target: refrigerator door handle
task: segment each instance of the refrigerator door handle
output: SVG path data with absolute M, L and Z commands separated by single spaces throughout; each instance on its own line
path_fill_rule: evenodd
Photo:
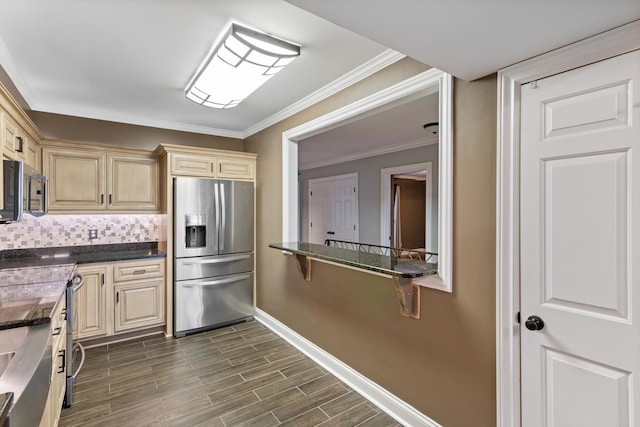
M 223 235 L 220 231 L 220 197 L 219 190 L 220 186 L 218 181 L 214 181 L 214 207 L 213 205 L 215 220 L 215 230 L 213 231 L 215 238 L 216 246 L 216 253 L 220 253 L 221 237 L 222 239 Z
M 220 231 L 219 249 L 219 253 L 221 253 L 225 250 L 224 246 L 226 234 L 226 197 L 224 189 L 225 189 L 225 184 L 218 182 L 220 194 L 220 211 L 219 209 L 221 220 L 221 224 L 219 229 Z
M 195 283 L 185 284 L 181 284 L 181 286 L 186 287 L 197 287 L 214 286 L 222 284 L 231 283 L 242 281 L 247 279 L 251 277 L 250 275 L 242 275 L 240 276 L 236 276 L 231 278 L 215 280 L 211 281 L 204 281 Z
M 242 260 L 249 259 L 251 255 L 241 255 L 222 258 L 210 259 L 194 259 L 187 261 L 183 261 L 182 264 L 187 265 L 212 264 L 223 263 Z

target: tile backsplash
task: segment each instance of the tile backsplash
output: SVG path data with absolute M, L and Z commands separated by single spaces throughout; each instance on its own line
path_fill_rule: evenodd
M 136 242 L 153 242 L 164 238 L 164 226 L 166 219 L 166 215 L 152 214 L 126 215 L 47 215 L 37 218 L 26 214 L 20 223 L 0 224 L 0 250 L 84 245 L 99 244 L 110 244 Z M 89 229 L 97 229 L 97 238 L 89 240 Z

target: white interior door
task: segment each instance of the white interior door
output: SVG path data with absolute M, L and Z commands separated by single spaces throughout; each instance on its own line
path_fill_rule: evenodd
M 521 312 L 521 410 L 523 427 L 609 427 L 638 425 L 640 402 L 640 50 L 525 85 L 521 92 Z M 525 325 L 530 316 L 537 316 L 545 323 L 541 330 L 533 319 Z
M 329 238 L 328 232 L 331 228 L 331 200 L 330 187 L 324 182 L 320 181 L 310 180 L 309 183 L 309 239 L 311 243 L 323 244 L 325 239 Z
M 331 239 L 353 241 L 358 241 L 358 210 L 357 173 L 338 176 L 309 180 L 309 234 L 311 243 L 323 244 L 325 239 Z

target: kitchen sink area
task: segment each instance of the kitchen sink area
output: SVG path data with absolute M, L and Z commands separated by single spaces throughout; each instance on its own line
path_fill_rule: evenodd
M 52 360 L 51 355 L 50 324 L 44 324 L 0 330 L 0 394 L 11 393 L 6 409 L 7 423 L 3 426 L 38 425 L 42 416 L 48 394 Z

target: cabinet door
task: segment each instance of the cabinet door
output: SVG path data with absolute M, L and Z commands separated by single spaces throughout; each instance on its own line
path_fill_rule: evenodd
M 66 347 L 66 318 L 65 295 L 62 295 L 61 299 L 57 304 L 55 312 L 51 315 L 51 334 L 52 356 L 50 383 L 49 392 L 44 412 L 39 427 L 57 427 L 63 401 L 66 384 L 66 360 L 67 356 Z
M 15 159 L 16 152 L 15 149 L 15 142 L 18 135 L 18 128 L 16 123 L 5 113 L 4 116 L 4 133 L 2 142 L 3 146 L 3 155 L 8 158 Z
M 24 148 L 24 158 L 25 163 L 32 167 L 34 170 L 39 171 L 41 170 L 40 159 L 39 152 L 40 154 L 40 149 L 36 143 L 29 137 L 25 137 Z
M 118 332 L 138 328 L 164 324 L 164 279 L 156 279 L 154 280 L 144 280 L 132 282 L 125 282 L 115 285 L 115 331 Z
M 105 154 L 91 153 L 71 150 L 51 149 L 45 148 L 43 154 L 43 167 L 44 173 L 49 179 L 49 211 L 96 211 L 105 209 Z
M 5 120 L 6 114 L 0 109 L 0 159 L 3 159 L 4 144 L 5 124 Z M 0 189 L 4 189 L 4 184 L 3 179 L 4 175 L 3 162 L 0 162 Z M 0 209 L 4 209 L 4 192 L 0 190 Z
M 108 184 L 108 209 L 134 211 L 159 211 L 159 167 L 157 158 L 151 156 L 131 155 L 108 155 L 108 166 L 109 175 Z
M 255 179 L 255 161 L 245 159 L 227 158 L 220 158 L 218 161 L 218 166 L 217 177 L 221 178 L 238 179 L 246 179 L 251 180 Z
M 106 291 L 110 277 L 108 275 L 108 266 L 79 265 L 77 270 L 84 278 L 85 282 L 78 292 L 74 294 L 74 328 L 73 333 L 74 337 L 79 339 L 103 335 L 107 334 L 107 293 Z
M 185 154 L 171 154 L 171 174 L 175 175 L 190 176 L 215 177 L 214 163 L 214 159 L 202 156 Z

